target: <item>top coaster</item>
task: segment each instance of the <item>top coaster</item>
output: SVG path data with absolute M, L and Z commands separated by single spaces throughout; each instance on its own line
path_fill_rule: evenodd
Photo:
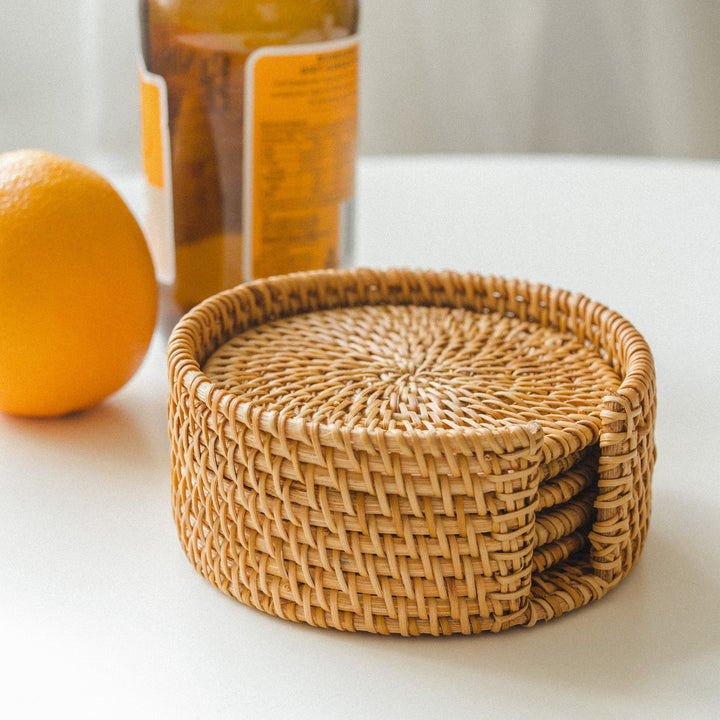
M 204 363 L 203 372 L 213 383 L 255 407 L 288 415 L 310 422 L 371 430 L 432 431 L 442 429 L 460 431 L 511 426 L 537 421 L 544 431 L 543 450 L 545 464 L 569 456 L 598 441 L 601 425 L 602 399 L 622 382 L 616 371 L 596 352 L 570 333 L 496 312 L 478 312 L 470 309 L 413 305 L 380 304 L 320 310 L 277 319 L 243 330 L 216 349 Z

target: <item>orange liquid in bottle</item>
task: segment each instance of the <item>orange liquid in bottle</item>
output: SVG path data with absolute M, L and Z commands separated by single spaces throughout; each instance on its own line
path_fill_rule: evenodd
M 344 214 L 351 212 L 357 125 L 357 46 L 346 40 L 357 32 L 358 0 L 141 0 L 140 9 L 144 70 L 164 79 L 171 182 L 161 192 L 171 192 L 171 225 L 148 232 L 169 233 L 175 275 L 166 281 L 171 287 L 173 310 L 177 316 L 206 297 L 254 277 L 337 265 L 349 242 Z M 270 56 L 253 59 L 253 74 L 245 74 L 251 52 L 271 47 Z M 163 202 L 149 194 L 150 213 Z M 248 105 L 247 80 L 257 91 Z M 286 59 L 281 48 L 292 45 L 293 58 Z M 253 185 L 254 196 L 247 195 L 245 185 Z

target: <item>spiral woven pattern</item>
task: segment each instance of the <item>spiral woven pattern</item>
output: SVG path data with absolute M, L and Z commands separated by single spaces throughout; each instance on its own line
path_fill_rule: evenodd
M 651 352 L 631 324 L 607 308 L 580 295 L 543 286 L 477 275 L 393 270 L 385 272 L 360 269 L 299 274 L 253 282 L 213 297 L 190 312 L 172 332 L 169 349 L 173 511 L 182 546 L 196 569 L 225 594 L 278 617 L 322 627 L 404 635 L 468 633 L 535 625 L 598 599 L 625 577 L 640 555 L 647 534 L 654 458 L 655 385 Z
M 535 420 L 543 426 L 546 460 L 559 459 L 598 440 L 601 422 L 598 409 L 607 390 L 620 385 L 618 374 L 596 353 L 571 335 L 496 313 L 480 313 L 466 309 L 409 305 L 382 305 L 328 310 L 282 318 L 244 331 L 220 347 L 207 361 L 202 369 L 215 384 L 260 408 L 287 413 L 311 422 L 387 430 L 463 430 L 520 425 Z

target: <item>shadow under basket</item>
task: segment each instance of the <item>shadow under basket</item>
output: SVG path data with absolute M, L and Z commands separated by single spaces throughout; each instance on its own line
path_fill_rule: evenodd
M 472 633 L 535 625 L 600 598 L 626 576 L 642 552 L 649 524 L 656 396 L 653 360 L 646 342 L 626 319 L 581 295 L 536 284 L 479 275 L 420 271 L 359 269 L 302 273 L 256 281 L 216 295 L 190 311 L 174 329 L 168 345 L 173 511 L 183 549 L 197 570 L 224 593 L 272 615 L 321 627 L 402 635 Z

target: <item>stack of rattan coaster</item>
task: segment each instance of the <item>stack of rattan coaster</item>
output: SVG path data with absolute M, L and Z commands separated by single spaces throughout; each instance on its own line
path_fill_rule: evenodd
M 503 629 L 549 619 L 602 596 L 628 573 L 642 550 L 649 520 L 655 402 L 654 373 L 650 351 L 638 332 L 616 313 L 579 295 L 542 286 L 482 276 L 424 272 L 357 270 L 300 274 L 255 282 L 213 297 L 189 313 L 174 330 L 169 345 L 174 513 L 184 549 L 198 570 L 223 591 L 271 614 L 324 627 L 406 635 L 465 633 Z

